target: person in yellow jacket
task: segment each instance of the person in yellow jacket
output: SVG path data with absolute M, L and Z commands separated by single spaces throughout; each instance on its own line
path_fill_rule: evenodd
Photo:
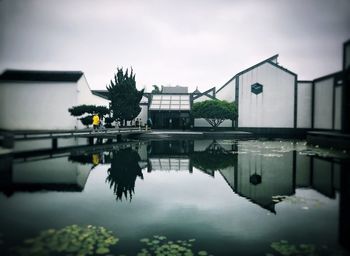
M 95 113 L 93 113 L 93 127 L 94 131 L 98 131 L 97 130 L 99 126 L 100 121 L 99 116 Z

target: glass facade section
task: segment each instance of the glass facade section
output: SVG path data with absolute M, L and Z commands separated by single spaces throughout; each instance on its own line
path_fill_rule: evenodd
M 183 111 L 190 110 L 190 96 L 188 95 L 153 95 L 149 110 L 181 110 Z

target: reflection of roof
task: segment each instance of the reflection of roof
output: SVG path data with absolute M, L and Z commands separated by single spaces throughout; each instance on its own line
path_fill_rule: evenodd
M 157 95 L 152 95 L 152 100 L 150 106 L 150 110 L 190 110 L 190 95 L 181 95 L 163 94 L 159 94 Z
M 149 163 L 150 161 L 152 171 L 189 171 L 190 169 L 190 160 L 187 158 L 149 158 Z
M 71 192 L 79 192 L 83 191 L 84 188 L 77 184 L 57 184 L 53 183 L 51 184 L 33 183 L 29 184 L 23 183 L 13 183 L 9 184 L 0 186 L 0 191 L 4 193 L 5 195 L 10 196 L 14 194 L 16 192 L 29 192 L 48 191 L 52 191 Z
M 79 71 L 48 71 L 26 70 L 5 70 L 0 76 L 0 81 L 35 81 L 58 82 L 75 82 L 79 80 L 83 74 L 83 72 Z

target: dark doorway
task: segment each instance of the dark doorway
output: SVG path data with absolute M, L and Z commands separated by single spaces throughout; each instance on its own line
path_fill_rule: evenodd
M 160 129 L 188 129 L 189 127 L 190 121 L 190 117 L 189 112 L 171 111 L 151 111 L 150 114 L 153 124 L 153 128 Z

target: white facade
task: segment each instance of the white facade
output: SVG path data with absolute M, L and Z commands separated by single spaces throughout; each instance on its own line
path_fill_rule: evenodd
M 67 110 L 73 106 L 84 104 L 108 106 L 108 101 L 102 98 L 92 94 L 84 75 L 83 75 L 76 81 L 24 81 L 0 80 L 0 106 L 1 112 L 0 125 L 0 129 L 17 130 L 35 130 L 58 129 L 67 129 L 82 128 L 83 124 L 70 114 Z
M 142 123 L 145 124 L 146 124 L 146 123 L 148 119 L 148 97 L 144 96 L 142 96 L 140 103 L 141 110 L 137 117 L 135 118 L 141 120 Z
M 77 97 L 78 97 L 77 101 L 77 105 L 81 105 L 84 104 L 89 105 L 104 106 L 108 108 L 109 108 L 109 100 L 103 98 L 93 94 L 89 85 L 84 75 L 78 80 L 77 85 Z
M 245 73 L 239 77 L 238 127 L 281 128 L 294 128 L 294 95 L 296 79 L 296 76 L 282 70 L 272 64 L 267 62 Z M 251 92 L 251 86 L 255 83 L 263 84 L 263 92 L 257 95 Z
M 137 117 L 135 118 L 138 119 L 140 120 L 142 124 L 146 124 L 148 117 L 148 106 L 146 105 L 140 105 L 141 109 L 141 110 Z
M 76 118 L 72 117 L 67 109 L 77 104 L 77 87 L 75 83 L 41 82 L 5 82 L 0 81 L 0 106 L 1 110 L 0 127 L 2 129 L 16 130 L 29 129 L 73 129 L 77 124 Z

